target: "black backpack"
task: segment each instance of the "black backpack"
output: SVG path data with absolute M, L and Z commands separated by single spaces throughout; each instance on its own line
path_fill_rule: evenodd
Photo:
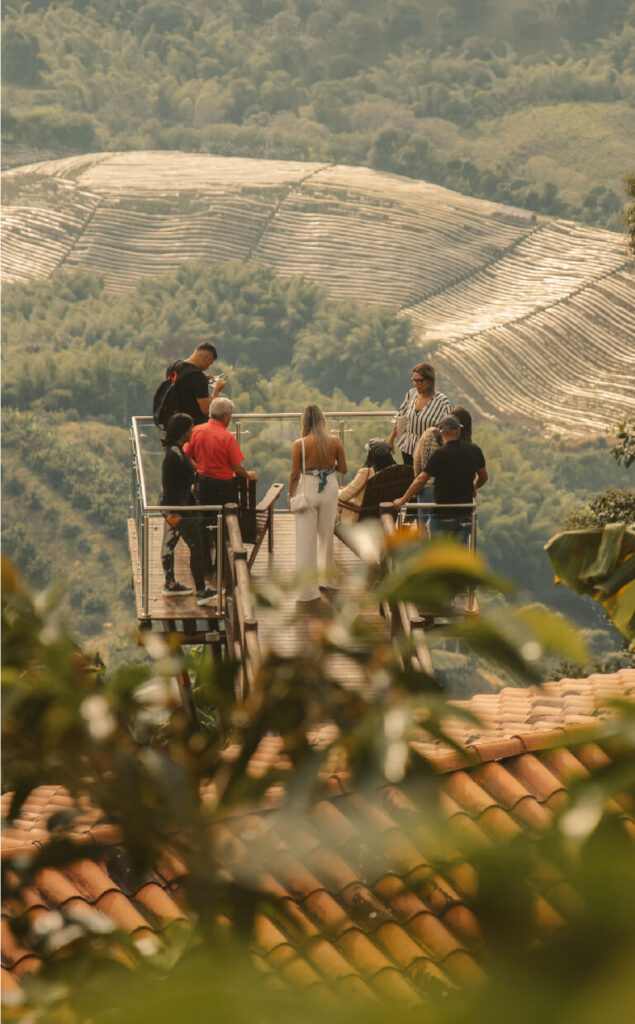
M 159 386 L 153 397 L 153 419 L 156 426 L 165 429 L 171 416 L 180 411 L 177 390 L 179 381 L 189 373 L 197 371 L 197 367 L 180 359 L 167 368 L 165 380 Z

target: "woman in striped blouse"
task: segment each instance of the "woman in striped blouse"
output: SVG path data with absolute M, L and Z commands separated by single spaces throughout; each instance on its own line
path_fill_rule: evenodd
M 397 423 L 405 424 L 405 429 L 398 442 L 404 464 L 413 465 L 414 452 L 421 437 L 428 428 L 436 426 L 450 411 L 450 404 L 446 396 L 435 389 L 435 371 L 430 363 L 420 363 L 414 367 L 412 377 L 413 387 L 408 391 L 400 408 L 388 442 L 393 452 L 397 431 Z

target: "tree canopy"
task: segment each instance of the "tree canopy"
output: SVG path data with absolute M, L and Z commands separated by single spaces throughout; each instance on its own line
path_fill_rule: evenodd
M 226 3 L 126 0 L 44 3 L 39 0 L 6 0 L 3 11 L 5 161 L 28 162 L 40 156 L 103 149 L 176 149 L 224 154 L 360 164 L 431 180 L 468 193 L 550 214 L 570 216 L 617 228 L 623 199 L 621 177 L 630 172 L 627 138 L 632 132 L 633 77 L 632 66 L 635 38 L 632 8 L 625 0 L 569 0 L 565 3 L 513 5 L 497 0 L 482 3 L 440 0 L 359 3 L 354 0 L 232 0 Z M 566 156 L 559 128 L 565 117 L 571 127 Z M 506 118 L 504 131 L 495 126 Z

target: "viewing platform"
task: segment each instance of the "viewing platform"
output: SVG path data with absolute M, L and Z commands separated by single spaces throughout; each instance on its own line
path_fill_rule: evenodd
M 300 656 L 307 646 L 315 618 L 327 618 L 333 614 L 328 590 L 319 601 L 296 603 L 294 588 L 295 566 L 295 523 L 287 509 L 275 505 L 286 491 L 292 441 L 300 435 L 300 413 L 236 414 L 231 424 L 245 457 L 245 467 L 258 473 L 258 490 L 264 496 L 256 503 L 256 484 L 243 484 L 238 505 L 198 506 L 202 513 L 215 514 L 217 524 L 209 530 L 214 535 L 217 554 L 216 602 L 200 608 L 194 594 L 177 597 L 165 596 L 161 552 L 165 513 L 170 510 L 157 504 L 163 454 L 159 432 L 150 417 L 133 417 L 131 432 L 133 508 L 127 525 L 138 628 L 177 635 L 179 645 L 207 645 L 214 660 L 235 655 L 243 666 L 243 692 L 251 686 L 264 652 L 273 651 L 280 657 Z M 329 431 L 341 439 L 352 472 L 365 461 L 364 443 L 371 437 L 390 433 L 393 411 L 377 412 L 325 412 Z M 389 641 L 397 632 L 412 635 L 418 666 L 431 674 L 432 666 L 423 631 L 435 623 L 412 606 L 404 604 L 365 612 L 373 632 Z M 362 564 L 350 535 L 336 527 L 335 552 L 337 600 L 343 601 L 354 593 L 356 572 Z M 331 660 L 334 675 L 354 686 L 361 684 L 362 674 L 353 659 L 335 653 Z M 175 576 L 190 586 L 189 551 L 181 541 L 175 549 Z M 395 514 L 388 503 L 375 507 L 375 516 L 386 534 L 395 530 Z M 476 513 L 472 504 L 472 544 L 476 543 Z M 474 596 L 470 594 L 467 612 L 475 611 Z M 401 482 L 393 498 L 406 489 Z M 267 598 L 259 602 L 258 593 Z

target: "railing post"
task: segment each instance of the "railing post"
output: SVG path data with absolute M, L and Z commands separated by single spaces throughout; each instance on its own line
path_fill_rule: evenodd
M 217 563 L 216 567 L 217 571 L 218 609 L 219 616 L 223 611 L 223 590 L 224 568 L 223 530 L 223 513 L 219 512 L 217 518 Z
M 344 447 L 344 441 L 345 429 L 344 420 L 340 418 L 339 425 L 339 439 L 343 449 Z M 343 486 L 344 478 L 344 474 L 339 472 L 339 482 L 340 486 Z
M 476 551 L 477 514 L 475 506 L 472 511 L 470 546 L 470 549 L 474 555 Z M 468 588 L 468 597 L 467 610 L 468 614 L 472 614 L 474 608 L 475 588 L 472 584 Z
M 149 522 L 147 513 L 143 513 L 142 521 L 142 611 L 144 616 L 147 616 L 149 612 L 149 550 L 150 546 L 149 529 Z

